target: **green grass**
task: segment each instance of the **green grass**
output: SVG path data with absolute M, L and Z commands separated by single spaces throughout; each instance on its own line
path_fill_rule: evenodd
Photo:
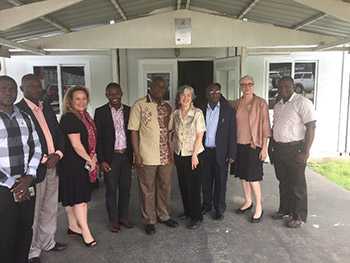
M 350 190 L 350 160 L 325 160 L 327 161 L 313 162 L 309 163 L 310 168 L 334 182 L 338 185 L 343 187 L 348 190 Z

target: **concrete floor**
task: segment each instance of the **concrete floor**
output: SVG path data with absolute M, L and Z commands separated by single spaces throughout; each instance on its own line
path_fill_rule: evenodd
M 189 263 L 193 262 L 210 263 L 303 263 L 350 263 L 350 192 L 346 191 L 311 171 L 307 172 L 309 196 L 309 221 L 300 229 L 292 230 L 284 227 L 281 221 L 273 221 L 270 216 L 278 206 L 278 189 L 272 166 L 266 165 L 263 186 L 264 206 L 265 216 L 262 223 L 254 225 L 248 222 L 248 216 L 235 215 L 234 210 L 241 203 L 239 181 L 231 177 L 228 182 L 227 211 L 223 221 L 217 222 L 206 216 L 203 225 L 198 230 L 187 230 L 182 221 L 177 229 L 170 229 L 163 225 L 157 225 L 157 233 L 153 236 L 148 236 L 144 234 L 139 211 L 138 190 L 135 177 L 133 177 L 132 198 L 130 208 L 132 220 L 136 223 L 136 228 L 129 230 L 124 229 L 116 235 L 108 231 L 106 213 L 104 203 L 104 187 L 94 192 L 93 200 L 90 204 L 89 216 L 91 228 L 98 242 L 98 246 L 94 248 L 86 248 L 78 238 L 68 237 L 65 233 L 67 226 L 64 211 L 60 208 L 57 240 L 67 242 L 69 246 L 65 252 L 42 253 L 42 262 L 47 263 L 108 263 Z M 173 215 L 178 215 L 182 208 L 176 177 L 174 177 L 172 200 Z

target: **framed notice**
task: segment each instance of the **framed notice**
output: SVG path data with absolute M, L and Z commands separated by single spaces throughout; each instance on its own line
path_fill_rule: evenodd
M 191 43 L 192 28 L 191 25 L 191 18 L 176 18 L 175 21 L 175 41 L 176 45 L 190 45 Z

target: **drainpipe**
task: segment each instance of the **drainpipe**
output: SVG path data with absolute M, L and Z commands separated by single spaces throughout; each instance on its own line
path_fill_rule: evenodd
M 338 121 L 338 132 L 337 147 L 337 151 L 341 156 L 342 154 L 340 147 L 340 143 L 342 118 L 342 112 L 343 94 L 344 76 L 344 71 L 345 57 L 345 53 L 343 50 L 342 59 L 342 64 L 341 77 L 341 81 L 340 99 L 340 103 Z M 345 151 L 346 153 L 347 143 L 347 131 L 346 132 Z M 347 115 L 347 122 L 346 122 L 348 125 L 348 112 Z M 348 98 L 348 104 L 349 102 L 349 96 Z M 347 128 L 345 129 L 347 130 Z
M 345 143 L 345 152 L 348 153 L 349 153 L 348 146 L 349 127 L 350 111 L 350 79 L 348 85 L 349 85 L 348 89 L 348 93 L 347 110 L 346 126 Z

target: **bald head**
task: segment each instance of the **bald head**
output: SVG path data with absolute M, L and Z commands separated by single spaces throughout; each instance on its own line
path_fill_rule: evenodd
M 40 79 L 36 76 L 33 74 L 28 74 L 22 77 L 21 85 L 21 89 L 25 98 L 31 101 L 36 104 L 38 104 L 43 95 L 43 91 Z
M 9 112 L 11 112 L 13 108 L 13 105 L 17 97 L 17 85 L 14 79 L 10 77 L 5 75 L 6 76 L 0 76 L 0 111 Z

